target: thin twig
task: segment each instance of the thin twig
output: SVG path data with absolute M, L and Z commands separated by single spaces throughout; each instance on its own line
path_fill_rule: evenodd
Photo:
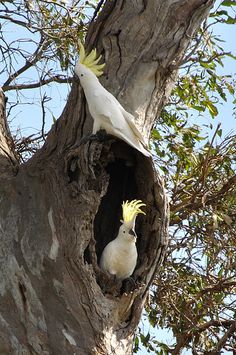
M 26 60 L 25 64 L 19 69 L 9 76 L 8 78 L 3 85 L 3 90 L 6 91 L 8 90 L 4 90 L 4 87 L 8 87 L 11 82 L 17 77 L 24 72 L 37 63 L 37 61 L 41 58 L 41 54 L 42 54 L 45 48 L 48 44 L 48 41 L 45 41 L 43 37 L 41 37 L 40 41 L 37 48 L 31 57 L 33 59 Z
M 205 160 L 203 166 L 202 172 L 202 176 L 200 178 L 200 182 L 202 179 L 202 184 L 201 189 L 204 185 L 205 181 L 205 177 L 206 171 L 208 167 L 208 162 L 211 151 L 213 144 L 214 141 L 217 133 L 220 127 L 221 127 L 221 123 L 220 122 L 217 126 L 210 143 Z
M 63 77 L 59 75 L 57 75 L 50 78 L 41 80 L 38 82 L 30 84 L 20 84 L 4 86 L 3 85 L 2 89 L 4 92 L 12 90 L 21 90 L 38 88 L 48 84 L 52 82 L 63 83 L 72 83 L 73 81 L 73 77 Z
M 104 0 L 100 0 L 100 1 L 97 6 L 94 12 L 91 22 L 93 22 L 101 8 L 104 2 Z
M 224 335 L 219 341 L 216 348 L 216 351 L 218 351 L 222 349 L 226 342 L 233 333 L 234 335 L 234 333 L 236 329 L 236 321 L 234 321 L 234 322 L 226 332 Z
M 45 123 L 46 117 L 45 104 L 48 100 L 48 98 L 45 93 L 44 94 L 41 101 L 42 117 L 42 126 L 41 131 L 44 142 L 45 140 L 45 132 L 44 134 Z

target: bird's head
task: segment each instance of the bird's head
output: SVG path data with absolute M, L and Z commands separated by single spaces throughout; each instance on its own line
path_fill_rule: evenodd
M 122 210 L 123 220 L 121 220 L 123 226 L 129 231 L 134 231 L 135 225 L 135 221 L 138 214 L 144 214 L 145 216 L 145 212 L 141 210 L 141 207 L 146 205 L 140 200 L 131 200 L 133 201 L 128 202 L 130 201 L 123 202 L 122 206 Z
M 135 230 L 132 228 L 127 227 L 125 224 L 122 224 L 120 227 L 119 231 L 119 235 L 121 238 L 127 240 L 125 241 L 136 242 L 137 236 Z
M 106 63 L 100 64 L 97 63 L 101 60 L 101 56 L 97 57 L 96 49 L 94 49 L 88 54 L 86 54 L 84 47 L 80 42 L 79 46 L 80 50 L 79 51 L 79 60 L 76 64 L 75 68 L 75 72 L 79 78 L 82 84 L 85 80 L 86 80 L 95 76 L 98 77 L 102 75 L 103 73 L 102 69 L 104 68 L 105 64 Z

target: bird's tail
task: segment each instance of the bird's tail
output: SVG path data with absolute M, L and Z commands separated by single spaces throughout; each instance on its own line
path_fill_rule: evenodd
M 134 148 L 139 151 L 144 155 L 147 157 L 151 157 L 151 153 L 146 149 L 138 139 L 134 136 L 135 138 L 135 142 L 133 142 L 133 140 L 128 138 L 128 137 L 122 134 L 122 132 L 118 132 L 120 133 L 116 135 L 119 137 L 120 135 L 120 138 L 126 142 L 128 144 Z

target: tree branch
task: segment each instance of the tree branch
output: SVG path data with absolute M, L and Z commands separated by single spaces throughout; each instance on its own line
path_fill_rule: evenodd
M 63 83 L 72 83 L 73 81 L 73 77 L 65 77 L 58 75 L 52 77 L 47 79 L 43 79 L 38 82 L 30 84 L 21 84 L 11 85 L 5 86 L 2 88 L 4 92 L 12 90 L 21 90 L 32 89 L 36 88 L 41 87 L 48 84 L 52 82 Z
M 223 337 L 221 339 L 217 345 L 217 350 L 219 350 L 223 347 L 229 336 L 233 334 L 233 333 L 236 328 L 236 321 L 232 320 L 212 320 L 208 322 L 207 322 L 192 329 L 179 337 L 179 338 L 176 345 L 174 349 L 170 350 L 171 354 L 174 355 L 179 355 L 181 349 L 192 341 L 194 335 L 198 335 L 198 334 L 203 332 L 211 327 L 226 327 L 224 328 L 230 327 Z
M 229 192 L 229 190 L 234 189 L 236 186 L 236 175 L 234 175 L 223 185 L 219 191 L 212 195 L 206 195 L 204 199 L 204 201 L 199 195 L 199 201 L 194 202 L 189 199 L 186 200 L 179 204 L 175 205 L 170 205 L 170 209 L 172 213 L 179 213 L 181 214 L 177 216 L 178 218 L 173 217 L 170 222 L 171 226 L 179 221 L 179 218 L 183 219 L 187 218 L 187 217 L 190 213 L 198 211 L 201 208 L 206 205 L 214 205 L 218 203 L 219 199 L 221 199 L 225 194 Z
M 222 327 L 226 327 L 226 328 L 232 325 L 236 326 L 235 325 L 235 321 L 233 320 L 212 320 L 210 321 L 198 326 L 194 332 L 195 333 L 202 332 L 211 327 L 217 327 L 221 326 Z
M 217 133 L 219 130 L 221 126 L 221 122 L 220 124 L 219 122 L 216 128 L 212 138 L 207 152 L 206 157 L 203 164 L 202 173 L 199 180 L 201 181 L 201 186 L 199 190 L 198 188 L 199 192 L 203 186 L 204 186 L 208 164 L 209 159 L 213 144 L 214 141 Z
M 5 97 L 2 90 L 0 88 L 0 175 L 1 177 L 5 177 L 14 174 L 14 172 L 15 168 L 18 163 L 18 159 L 14 149 L 14 143 L 9 130 L 6 119 L 5 110 Z
M 216 350 L 218 353 L 220 349 L 221 350 L 230 336 L 234 334 L 236 329 L 236 321 L 234 321 L 224 335 L 219 341 L 216 348 Z
M 33 59 L 29 60 L 26 60 L 25 64 L 19 69 L 9 76 L 8 78 L 3 85 L 3 91 L 7 91 L 6 87 L 7 88 L 9 88 L 9 85 L 11 82 L 13 80 L 28 69 L 37 63 L 41 57 L 46 45 L 48 44 L 48 41 L 45 41 L 42 36 L 41 39 L 36 50 L 35 51 L 32 55 L 31 58 Z
M 41 28 L 35 27 L 37 26 L 33 26 L 31 25 L 30 27 L 29 23 L 19 20 L 17 20 L 11 17 L 12 16 L 4 15 L 0 15 L 0 19 L 7 20 L 17 25 L 25 28 L 29 31 L 33 33 L 34 33 L 41 30 L 39 29 Z M 31 27 L 33 30 L 35 31 L 31 31 Z

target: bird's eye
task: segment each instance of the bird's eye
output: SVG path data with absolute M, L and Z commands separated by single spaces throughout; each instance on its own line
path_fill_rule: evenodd
M 83 77 L 83 74 L 81 74 L 81 77 Z
M 125 231 L 122 232 L 125 234 Z

